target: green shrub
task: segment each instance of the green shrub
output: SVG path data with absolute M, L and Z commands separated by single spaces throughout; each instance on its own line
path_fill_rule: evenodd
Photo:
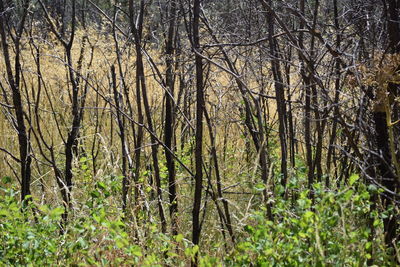
M 266 212 L 260 211 L 253 214 L 251 223 L 244 227 L 245 234 L 232 253 L 224 262 L 230 266 L 364 266 L 369 258 L 373 257 L 375 265 L 383 266 L 388 265 L 391 259 L 386 253 L 382 232 L 383 228 L 382 219 L 378 216 L 378 212 L 371 210 L 370 193 L 373 188 L 368 188 L 364 185 L 356 182 L 358 176 L 351 176 L 350 181 L 351 186 L 338 192 L 322 190 L 321 184 L 314 184 L 314 202 L 310 199 L 308 190 L 302 191 L 295 205 L 291 205 L 290 201 L 276 200 L 273 210 L 275 218 L 273 222 L 266 218 Z M 371 221 L 377 237 L 372 238 L 371 227 Z

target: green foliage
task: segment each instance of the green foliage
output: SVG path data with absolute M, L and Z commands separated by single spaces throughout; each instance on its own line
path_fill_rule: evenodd
M 163 266 L 167 264 L 171 266 L 186 266 L 198 251 L 199 247 L 194 245 L 181 234 L 172 237 L 161 233 L 156 223 L 143 225 L 142 229 L 147 235 L 144 241 L 138 242 L 132 230 L 133 226 L 130 220 L 124 220 L 120 211 L 112 207 L 109 202 L 115 192 L 120 192 L 120 180 L 115 177 L 107 177 L 112 178 L 96 182 L 91 191 L 87 189 L 88 195 L 86 201 L 81 204 L 82 213 L 69 214 L 70 218 L 62 234 L 61 228 L 62 216 L 65 212 L 63 207 L 51 207 L 47 205 L 38 205 L 35 199 L 22 211 L 18 192 L 12 189 L 0 188 L 0 266 L 70 266 L 114 266 L 122 264 L 129 266 Z M 202 262 L 208 266 L 207 264 L 216 260 L 215 258 L 207 257 Z
M 64 210 L 60 206 L 53 209 L 43 206 L 36 210 L 36 214 L 31 213 L 28 215 L 21 210 L 21 207 L 17 200 L 17 194 L 13 189 L 7 190 L 0 188 L 3 192 L 0 201 L 0 265 L 12 265 L 10 266 L 30 265 L 33 263 L 44 266 L 49 265 L 56 264 L 59 256 L 57 254 L 59 244 L 62 242 L 62 238 L 59 234 L 59 228 L 58 223 Z M 32 215 L 35 215 L 36 222 L 33 222 Z M 25 207 L 31 210 L 33 206 Z
M 242 231 L 236 229 L 237 243 L 224 254 L 214 253 L 212 249 L 202 246 L 195 246 L 181 233 L 175 236 L 161 233 L 157 223 L 142 225 L 140 231 L 146 235 L 139 243 L 133 230 L 132 218 L 124 221 L 119 210 L 111 207 L 110 201 L 113 195 L 120 191 L 120 178 L 111 177 L 95 183 L 81 207 L 82 213 L 70 214 L 70 219 L 62 235 L 60 224 L 64 208 L 59 206 L 37 205 L 35 198 L 23 211 L 18 200 L 18 193 L 12 189 L 0 188 L 0 266 L 47 266 L 58 265 L 101 266 L 129 265 L 138 266 L 186 266 L 199 254 L 199 266 L 363 266 L 371 257 L 377 266 L 387 266 L 391 260 L 383 241 L 383 220 L 388 214 L 371 209 L 371 194 L 379 193 L 376 187 L 363 185 L 358 175 L 351 175 L 348 180 L 348 186 L 338 191 L 327 190 L 320 184 L 313 184 L 313 200 L 309 191 L 300 186 L 292 184 L 289 189 L 296 193 L 296 198 L 283 199 L 279 197 L 273 200 L 274 221 L 269 220 L 263 207 L 255 209 Z M 213 238 L 210 245 L 216 247 L 222 246 L 221 240 Z M 256 184 L 255 191 L 263 190 L 264 185 Z M 280 192 L 279 188 L 274 189 Z
M 0 266 L 29 266 L 33 264 L 37 266 L 66 265 L 79 263 L 84 266 L 101 264 L 106 265 L 123 263 L 128 264 L 137 264 L 143 255 L 140 247 L 131 242 L 132 239 L 125 230 L 126 226 L 119 216 L 110 217 L 103 200 L 110 195 L 103 183 L 99 182 L 91 193 L 91 200 L 89 204 L 92 208 L 91 216 L 76 218 L 68 224 L 63 235 L 61 232 L 61 216 L 64 212 L 64 207 L 57 207 L 53 208 L 46 205 L 35 205 L 33 201 L 25 210 L 21 210 L 16 191 L 1 188 L 3 194 L 0 198 Z
M 274 222 L 267 219 L 264 211 L 255 212 L 252 217 L 252 222 L 244 227 L 245 234 L 232 253 L 225 261 L 227 265 L 238 266 L 294 266 L 362 266 L 373 256 L 375 265 L 383 266 L 389 263 L 390 258 L 386 253 L 382 235 L 373 239 L 371 235 L 370 223 L 372 220 L 377 233 L 382 232 L 382 219 L 375 210 L 371 212 L 370 191 L 365 185 L 357 183 L 358 175 L 352 175 L 349 180 L 351 186 L 337 192 L 324 190 L 320 184 L 314 184 L 314 201 L 310 199 L 308 190 L 302 191 L 294 205 L 287 201 L 281 199 L 276 201 L 273 210 L 275 218 Z

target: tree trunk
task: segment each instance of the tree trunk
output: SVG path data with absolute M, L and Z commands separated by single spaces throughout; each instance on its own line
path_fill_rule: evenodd
M 194 201 L 192 213 L 193 224 L 192 233 L 192 238 L 193 244 L 198 245 L 200 240 L 201 227 L 200 222 L 200 211 L 202 191 L 202 183 L 203 175 L 202 171 L 203 165 L 202 153 L 203 143 L 203 121 L 204 99 L 203 74 L 203 64 L 201 56 L 197 53 L 200 53 L 199 21 L 200 17 L 200 0 L 194 0 L 193 7 L 193 23 L 192 27 L 193 48 L 195 51 L 196 83 L 196 125 L 195 136 L 196 140 L 195 149 L 195 184 Z M 198 266 L 198 254 L 197 252 L 192 262 L 192 266 Z
M 14 105 L 16 119 L 15 126 L 17 130 L 18 139 L 21 181 L 21 201 L 25 201 L 27 196 L 31 194 L 30 190 L 31 172 L 31 164 L 32 160 L 30 144 L 24 120 L 24 111 L 19 84 L 21 70 L 20 59 L 20 48 L 19 50 L 20 40 L 24 27 L 25 20 L 28 12 L 29 0 L 25 0 L 23 15 L 20 22 L 15 42 L 15 73 L 13 73 L 10 56 L 8 43 L 7 41 L 6 26 L 4 20 L 4 15 L 6 14 L 6 10 L 2 0 L 0 0 L 0 26 L 1 44 L 3 51 L 8 81 L 11 88 L 13 105 Z
M 168 28 L 168 34 L 166 44 L 166 72 L 165 113 L 165 125 L 164 134 L 166 165 L 168 172 L 168 188 L 170 205 L 169 210 L 171 221 L 172 235 L 178 235 L 176 214 L 178 211 L 178 202 L 176 188 L 176 181 L 175 176 L 176 172 L 175 167 L 175 162 L 173 156 L 170 151 L 174 151 L 173 142 L 173 136 L 175 118 L 174 117 L 174 103 L 173 99 L 174 95 L 174 87 L 175 83 L 173 58 L 174 54 L 174 40 L 175 40 L 177 13 L 176 0 L 171 1 L 168 19 L 170 22 Z

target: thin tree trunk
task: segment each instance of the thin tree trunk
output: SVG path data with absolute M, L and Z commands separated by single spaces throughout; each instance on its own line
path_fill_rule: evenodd
M 211 120 L 206 109 L 204 112 L 209 132 L 209 135 L 211 143 L 211 152 L 213 160 L 215 173 L 217 184 L 217 189 L 218 199 L 222 200 L 224 211 L 224 218 L 225 220 L 223 221 L 224 225 L 228 231 L 229 234 L 233 243 L 235 242 L 235 237 L 233 231 L 229 209 L 228 202 L 223 196 L 222 189 L 222 185 L 218 160 L 215 141 L 215 136 L 213 132 L 212 127 Z
M 135 147 L 135 174 L 134 176 L 135 188 L 134 192 L 136 205 L 138 209 L 140 207 L 139 198 L 141 187 L 140 189 L 139 181 L 141 154 L 142 145 L 143 141 L 143 127 L 142 127 L 144 120 L 142 108 L 141 97 L 141 87 L 145 86 L 144 75 L 143 63 L 141 49 L 141 41 L 143 24 L 144 8 L 144 2 L 145 1 L 141 0 L 140 12 L 137 21 L 138 25 L 136 26 L 134 15 L 134 0 L 129 0 L 129 11 L 130 25 L 134 38 L 136 54 L 136 98 L 138 122 L 139 126 L 137 132 Z
M 331 175 L 330 172 L 332 161 L 331 159 L 335 157 L 335 149 L 334 145 L 336 141 L 337 129 L 337 125 L 338 123 L 336 119 L 333 122 L 327 155 L 327 159 L 326 163 L 327 167 L 327 173 L 325 183 L 326 187 L 329 188 Z M 339 109 L 338 105 L 340 93 L 340 62 L 336 57 L 335 64 L 335 89 L 334 104 L 333 102 L 334 108 L 334 118 L 338 118 Z M 341 36 L 339 31 L 340 27 L 339 22 L 339 15 L 338 11 L 337 0 L 333 0 L 334 14 L 334 20 L 336 31 L 336 49 L 340 49 L 341 41 Z
M 127 204 L 128 184 L 130 179 L 129 176 L 129 169 L 131 165 L 131 161 L 128 150 L 127 145 L 126 138 L 125 125 L 125 121 L 123 116 L 121 116 L 122 108 L 123 103 L 122 94 L 117 91 L 117 85 L 116 74 L 114 64 L 111 67 L 111 73 L 113 89 L 114 98 L 116 109 L 116 113 L 117 121 L 119 129 L 119 134 L 121 142 L 122 166 L 122 173 L 123 177 L 122 184 L 122 199 L 123 205 L 122 207 L 124 212 L 126 212 Z
M 15 64 L 15 73 L 13 73 L 12 68 L 6 31 L 6 26 L 4 20 L 4 15 L 6 14 L 6 10 L 2 0 L 0 0 L 0 26 L 1 44 L 3 51 L 8 81 L 11 88 L 13 105 L 15 110 L 16 122 L 15 121 L 18 136 L 21 183 L 21 201 L 25 201 L 27 196 L 31 194 L 30 190 L 31 172 L 31 164 L 32 160 L 30 144 L 24 119 L 24 111 L 19 83 L 21 68 L 19 57 L 20 57 L 20 50 L 19 48 L 20 40 L 24 27 L 24 23 L 27 15 L 29 4 L 29 0 L 24 2 L 24 9 L 17 34 L 15 44 L 16 48 L 15 55 L 16 53 Z
M 312 159 L 311 134 L 311 98 L 310 79 L 307 74 L 304 66 L 302 65 L 300 72 L 303 80 L 304 88 L 305 105 L 304 106 L 304 136 L 306 151 L 306 162 L 308 169 L 307 178 L 308 176 L 308 185 L 310 190 L 314 180 L 314 175 Z M 298 43 L 301 50 L 304 50 L 303 35 L 300 31 Z M 305 5 L 305 0 L 300 0 L 300 13 L 304 15 Z M 304 24 L 303 20 L 300 20 L 300 28 L 304 28 Z M 304 65 L 304 60 L 301 54 L 299 52 L 299 57 Z
M 282 75 L 280 68 L 278 59 L 279 55 L 276 41 L 273 37 L 274 33 L 274 16 L 271 14 L 267 14 L 268 28 L 268 35 L 270 51 L 272 72 L 273 74 L 278 116 L 279 124 L 279 137 L 281 149 L 281 171 L 282 177 L 281 182 L 282 186 L 286 189 L 286 185 L 288 177 L 287 166 L 287 152 L 286 129 L 286 109 L 284 89 Z M 271 0 L 269 0 L 270 4 L 271 6 Z
M 193 7 L 193 20 L 192 29 L 193 47 L 195 51 L 196 81 L 196 125 L 195 136 L 196 140 L 195 151 L 195 184 L 194 201 L 192 213 L 193 226 L 192 233 L 192 238 L 193 244 L 198 245 L 200 240 L 201 227 L 200 222 L 200 211 L 202 191 L 202 184 L 203 174 L 202 170 L 203 166 L 202 152 L 203 146 L 203 121 L 204 99 L 203 72 L 203 66 L 202 57 L 197 53 L 200 53 L 199 18 L 200 20 L 200 0 L 194 0 Z M 198 266 L 198 254 L 197 252 L 192 262 L 192 266 Z
M 176 189 L 175 168 L 175 162 L 173 156 L 170 152 L 175 150 L 173 146 L 173 136 L 175 118 L 174 117 L 174 102 L 173 102 L 175 82 L 174 75 L 174 66 L 173 62 L 174 50 L 174 41 L 175 39 L 177 14 L 176 1 L 172 0 L 170 6 L 169 14 L 168 18 L 170 22 L 168 28 L 168 34 L 166 44 L 166 88 L 165 97 L 166 101 L 165 106 L 165 119 L 164 136 L 166 163 L 168 171 L 168 183 L 169 201 L 170 203 L 169 210 L 171 222 L 172 235 L 178 235 L 176 214 L 178 211 L 178 202 Z
M 156 184 L 157 196 L 157 202 L 159 210 L 159 213 L 161 221 L 161 229 L 162 233 L 166 233 L 167 227 L 165 215 L 162 203 L 162 193 L 160 173 L 158 158 L 158 142 L 155 136 L 155 131 L 153 125 L 151 114 L 150 106 L 148 102 L 147 89 L 143 80 L 142 89 L 142 94 L 143 100 L 149 131 L 152 133 L 150 137 L 151 141 L 151 151 L 152 155 L 154 172 L 154 176 Z M 140 65 L 143 66 L 143 61 Z M 144 81 L 144 76 L 143 79 Z
M 382 179 L 382 183 L 385 187 L 393 192 L 397 192 L 398 186 L 397 176 L 392 172 L 391 165 L 393 160 L 388 141 L 389 139 L 389 130 L 387 122 L 387 109 L 383 108 L 382 105 L 383 101 L 380 101 L 380 98 L 389 98 L 389 96 L 379 94 L 378 92 L 376 104 L 374 108 L 373 114 L 375 125 L 376 141 L 378 152 L 380 156 L 377 160 L 378 166 Z M 399 5 L 397 0 L 388 0 L 388 23 L 389 52 L 392 53 L 400 53 L 400 30 L 399 19 L 400 19 L 398 11 Z M 396 232 L 398 227 L 396 216 L 393 214 L 384 219 L 385 241 L 388 247 L 394 248 L 393 241 L 399 236 Z M 388 92 L 392 98 L 393 97 L 397 96 L 399 91 L 399 85 L 392 83 L 388 83 Z M 386 193 L 381 195 L 383 204 L 386 209 L 395 204 L 390 197 Z M 396 161 L 394 164 L 398 164 Z

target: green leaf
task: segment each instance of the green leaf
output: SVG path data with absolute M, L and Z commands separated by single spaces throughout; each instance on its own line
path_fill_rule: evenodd
M 138 257 L 142 257 L 143 255 L 141 251 L 141 248 L 140 247 L 135 245 L 136 246 L 132 246 L 130 249 L 131 254 L 134 256 Z
M 176 242 L 181 242 L 183 240 L 184 236 L 181 234 L 179 234 L 174 237 L 174 238 Z
M 304 216 L 304 218 L 308 219 L 312 217 L 314 214 L 314 212 L 310 211 L 306 211 L 303 216 Z
M 0 209 L 0 216 L 3 216 L 8 217 L 10 214 L 10 212 L 4 209 Z
M 244 225 L 244 229 L 247 233 L 251 233 L 249 234 L 253 233 L 254 229 L 252 226 L 248 225 L 246 225 L 245 227 Z
M 167 252 L 167 256 L 171 258 L 176 257 L 180 256 L 179 255 L 175 253 L 171 252 Z
M 117 238 L 119 239 L 115 239 L 117 240 L 115 241 L 118 248 L 122 248 L 126 247 L 129 243 L 126 239 L 122 238 Z
M 12 177 L 6 176 L 2 178 L 2 183 L 7 184 L 11 183 L 12 179 L 10 178 Z
M 194 256 L 199 250 L 199 246 L 197 245 L 195 245 L 192 250 Z
M 57 207 L 49 212 L 51 213 L 49 214 L 52 219 L 58 219 L 64 212 L 64 208 L 62 207 Z
M 263 183 L 259 183 L 254 186 L 257 191 L 261 191 L 265 190 L 265 185 Z
M 351 200 L 349 199 L 353 196 L 354 192 L 353 190 L 348 190 L 346 193 L 345 191 L 344 198 L 346 201 Z
M 98 214 L 93 214 L 92 216 L 95 221 L 99 223 L 102 221 L 100 216 L 96 215 Z
M 98 182 L 97 185 L 98 188 L 102 190 L 105 190 L 106 189 L 106 185 L 102 182 Z
M 349 182 L 350 186 L 354 185 L 355 182 L 359 179 L 359 175 L 357 174 L 352 174 L 349 178 Z
M 98 191 L 94 190 L 95 191 L 91 191 L 90 194 L 92 198 L 99 198 L 100 197 L 100 193 Z

